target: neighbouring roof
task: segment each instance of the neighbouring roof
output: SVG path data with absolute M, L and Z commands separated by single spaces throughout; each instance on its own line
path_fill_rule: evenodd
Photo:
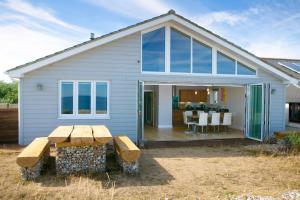
M 261 58 L 261 59 L 277 68 L 278 69 L 290 75 L 291 76 L 300 80 L 300 59 L 294 59 L 276 58 Z
M 182 16 L 177 14 L 174 10 L 170 10 L 169 12 L 153 18 L 144 21 L 101 36 L 91 40 L 89 40 L 71 47 L 57 52 L 27 63 L 18 66 L 7 71 L 6 73 L 12 77 L 21 77 L 23 74 L 48 64 L 47 60 L 53 59 L 53 62 L 56 62 L 65 58 L 76 54 L 103 44 L 112 40 L 120 38 L 122 33 L 129 32 L 130 30 L 139 31 L 146 27 L 146 24 L 152 25 L 156 21 L 163 19 L 166 21 L 161 21 L 162 23 L 169 20 L 180 21 L 187 24 L 191 25 L 204 33 L 208 34 L 218 39 L 225 44 L 231 45 L 231 47 L 235 48 L 246 54 L 243 55 L 248 55 L 255 59 L 255 62 L 259 62 L 260 65 L 262 65 L 269 70 L 271 69 L 275 71 L 274 73 L 288 80 L 292 80 L 295 84 L 297 82 L 293 79 L 300 79 L 296 75 L 288 70 L 283 69 L 272 62 L 263 58 L 258 57 L 250 52 L 237 45 L 218 35 L 187 19 Z

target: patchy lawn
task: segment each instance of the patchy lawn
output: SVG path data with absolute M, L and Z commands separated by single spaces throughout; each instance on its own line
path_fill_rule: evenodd
M 54 170 L 53 158 L 49 161 L 48 171 L 40 178 L 34 182 L 25 182 L 20 180 L 18 167 L 15 163 L 16 157 L 21 149 L 17 147 L 0 147 L 0 199 L 119 199 L 195 199 L 199 197 L 202 199 L 229 199 L 233 197 L 249 194 L 254 195 L 272 196 L 276 197 L 284 192 L 296 190 L 300 190 L 300 156 L 268 156 L 260 154 L 255 154 L 245 150 L 243 147 L 203 147 L 181 148 L 159 149 L 147 149 L 142 151 L 142 157 L 140 163 L 140 168 L 141 174 L 136 177 L 132 177 L 121 174 L 110 155 L 109 164 L 111 169 L 108 174 L 96 175 L 78 176 L 56 177 Z

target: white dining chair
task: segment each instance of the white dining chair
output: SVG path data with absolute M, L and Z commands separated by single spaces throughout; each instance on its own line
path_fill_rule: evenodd
M 224 113 L 223 122 L 219 125 L 226 127 L 226 131 L 228 131 L 228 127 L 232 125 L 232 113 Z
M 200 110 L 198 111 L 197 112 L 198 117 L 200 117 L 200 114 L 205 112 Z
M 218 127 L 218 131 L 219 131 L 220 119 L 220 113 L 215 113 L 217 112 L 213 113 L 212 112 L 211 123 L 210 121 L 209 126 L 213 126 L 214 128 L 214 133 L 215 131 L 215 127 L 217 126 Z
M 184 125 L 185 123 L 188 127 L 189 129 L 189 126 L 195 124 L 191 119 L 192 119 L 193 113 L 192 111 L 185 111 L 184 113 L 183 111 L 183 115 Z
M 199 114 L 199 118 L 198 123 L 194 124 L 197 126 L 201 126 L 202 130 L 202 134 L 203 133 L 203 129 L 204 125 L 206 128 L 208 124 L 208 113 L 202 112 L 200 113 Z

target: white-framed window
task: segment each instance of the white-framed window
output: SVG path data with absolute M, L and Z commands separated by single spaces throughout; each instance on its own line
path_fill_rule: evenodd
M 162 27 L 157 29 L 143 34 L 142 37 L 142 71 L 147 72 L 165 72 L 165 27 Z
M 109 89 L 110 85 L 109 81 L 87 80 L 61 80 L 59 83 L 59 118 L 66 119 L 89 119 L 93 118 L 100 119 L 109 119 Z
M 236 73 L 236 61 L 228 56 L 220 52 L 217 52 L 217 74 L 222 74 L 235 75 Z
M 168 23 L 169 24 L 161 25 L 141 32 L 141 73 L 149 74 L 147 73 L 174 75 L 186 75 L 207 76 L 211 75 L 218 76 L 256 77 L 257 72 L 256 68 L 241 63 L 234 55 L 225 53 L 220 48 L 210 46 L 207 41 L 203 41 L 200 37 L 181 28 L 176 25 Z
M 171 28 L 170 45 L 170 70 L 171 72 L 182 73 L 190 73 L 191 71 L 191 37 L 177 30 L 178 29 Z

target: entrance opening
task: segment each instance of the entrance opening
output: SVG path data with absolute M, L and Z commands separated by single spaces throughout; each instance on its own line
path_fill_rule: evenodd
M 169 141 L 220 139 L 237 138 L 245 138 L 245 114 L 246 100 L 245 95 L 246 91 L 246 87 L 242 85 L 163 85 L 145 84 L 144 89 L 144 141 Z M 205 113 L 204 115 L 200 113 Z
M 154 126 L 153 115 L 154 110 L 153 91 L 145 91 L 144 94 L 144 121 L 145 125 L 152 126 Z

